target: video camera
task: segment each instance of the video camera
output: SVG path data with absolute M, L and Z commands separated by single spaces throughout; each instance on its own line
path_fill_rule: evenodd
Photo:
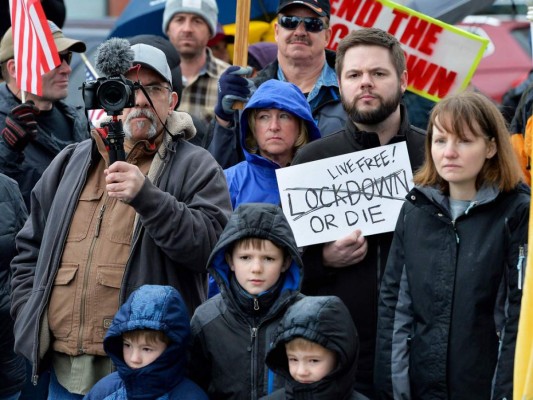
M 86 111 L 93 109 L 102 109 L 106 111 L 107 115 L 112 117 L 110 121 L 101 123 L 100 126 L 107 129 L 106 145 L 109 153 L 110 163 L 125 160 L 125 152 L 123 144 L 125 135 L 123 129 L 122 121 L 117 117 L 123 113 L 124 108 L 135 108 L 135 92 L 141 85 L 128 79 L 124 75 L 132 66 L 134 54 L 128 41 L 120 38 L 112 38 L 98 46 L 96 57 L 96 69 L 101 72 L 102 76 L 95 80 L 84 82 L 81 88 Z
M 114 116 L 121 115 L 124 108 L 132 108 L 135 104 L 135 91 L 139 84 L 128 79 L 121 75 L 115 75 L 117 76 L 101 77 L 95 80 L 84 82 L 82 86 L 82 94 L 85 105 L 85 109 L 102 109 L 106 111 L 108 115 Z

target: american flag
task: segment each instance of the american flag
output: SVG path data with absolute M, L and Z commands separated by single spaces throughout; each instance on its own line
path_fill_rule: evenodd
M 14 58 L 16 65 L 16 81 L 21 90 L 38 95 L 42 95 L 42 75 L 50 71 L 60 64 L 58 53 L 53 37 L 41 4 L 40 0 L 10 0 L 11 21 L 13 32 Z
M 96 122 L 103 118 L 106 114 L 105 110 L 101 109 L 95 109 L 93 110 L 88 110 L 88 118 L 92 125 L 99 127 Z M 85 81 L 89 81 L 96 80 L 98 77 L 91 64 L 86 58 L 82 57 L 85 64 Z

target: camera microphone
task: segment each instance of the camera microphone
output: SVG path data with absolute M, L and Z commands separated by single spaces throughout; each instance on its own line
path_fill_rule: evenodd
M 133 107 L 135 103 L 135 83 L 123 77 L 133 65 L 134 53 L 128 40 L 119 38 L 111 38 L 98 46 L 95 60 L 96 68 L 102 75 L 98 80 L 87 82 L 83 85 L 83 96 L 86 109 L 104 109 L 113 119 L 100 125 L 108 130 L 107 141 L 110 165 L 116 161 L 124 161 L 126 156 L 123 144 L 125 135 L 123 131 L 122 122 L 118 117 L 126 107 Z
M 134 53 L 128 40 L 120 38 L 111 38 L 98 46 L 95 60 L 96 62 L 96 68 L 104 77 L 123 75 L 132 67 L 134 58 Z

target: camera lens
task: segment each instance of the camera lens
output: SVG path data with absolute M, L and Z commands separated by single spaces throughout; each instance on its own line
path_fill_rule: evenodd
M 109 80 L 102 83 L 98 90 L 97 95 L 99 101 L 103 108 L 107 111 L 116 111 L 124 109 L 128 102 L 130 98 L 131 92 L 130 88 L 120 81 L 113 80 Z

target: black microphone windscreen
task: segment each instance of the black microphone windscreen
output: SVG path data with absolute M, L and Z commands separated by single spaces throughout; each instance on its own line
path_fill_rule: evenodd
M 96 68 L 101 74 L 101 75 L 106 77 L 124 74 L 132 67 L 134 57 L 134 53 L 130 46 L 130 42 L 128 40 L 120 38 L 111 38 L 98 46 L 96 56 Z

